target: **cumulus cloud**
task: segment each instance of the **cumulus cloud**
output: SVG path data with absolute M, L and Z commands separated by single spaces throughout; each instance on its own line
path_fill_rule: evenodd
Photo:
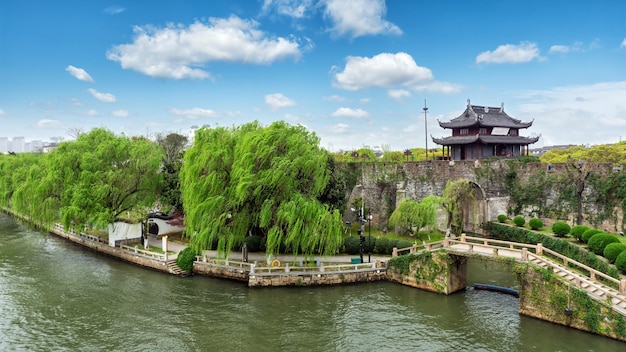
M 333 134 L 343 134 L 350 131 L 350 127 L 348 124 L 340 123 L 334 125 L 329 128 L 329 132 Z
M 626 129 L 626 107 L 623 102 L 623 98 L 626 94 L 626 81 L 618 81 L 616 82 L 603 82 L 589 85 L 556 87 L 551 89 L 524 91 L 518 96 L 522 102 L 519 106 L 521 113 L 517 117 L 526 120 L 535 120 L 530 132 L 539 130 L 546 145 L 568 144 L 578 140 L 582 143 L 600 144 L 617 142 L 622 136 L 618 134 Z
M 275 111 L 281 108 L 287 107 L 294 106 L 296 103 L 281 93 L 276 93 L 272 94 L 265 95 L 265 103 L 274 111 Z
M 37 127 L 40 128 L 46 128 L 57 127 L 61 125 L 61 123 L 59 120 L 49 119 L 42 119 L 37 122 Z
M 264 0 L 262 8 L 262 12 L 266 13 L 272 10 L 276 11 L 278 14 L 288 16 L 294 18 L 303 18 L 307 17 L 308 13 L 314 10 L 314 5 L 313 0 Z
M 212 110 L 195 107 L 190 109 L 182 109 L 184 110 L 174 108 L 170 109 L 170 113 L 180 116 L 185 116 L 190 119 L 207 118 L 214 118 L 219 116 L 219 114 Z
M 410 92 L 406 90 L 400 89 L 392 89 L 388 91 L 388 96 L 393 99 L 397 101 L 402 101 L 403 99 L 411 96 Z
M 576 42 L 572 45 L 552 45 L 549 50 L 550 55 L 551 54 L 555 54 L 557 53 L 564 54 L 572 52 L 580 52 L 584 50 L 582 42 Z
M 407 86 L 422 81 L 432 80 L 433 76 L 431 72 L 428 68 L 418 66 L 410 55 L 404 52 L 400 52 L 395 54 L 387 53 L 382 53 L 370 58 L 351 56 L 347 58 L 346 66 L 342 72 L 335 73 L 335 77 L 334 86 L 343 89 L 353 91 L 369 87 L 378 87 L 387 88 L 397 86 Z
M 220 61 L 253 64 L 269 64 L 275 61 L 291 57 L 297 59 L 301 56 L 299 41 L 294 38 L 270 37 L 264 32 L 258 29 L 259 23 L 253 20 L 244 20 L 234 15 L 226 19 L 211 18 L 205 23 L 197 21 L 188 26 L 170 24 L 164 28 L 157 28 L 149 26 L 134 28 L 135 36 L 132 43 L 115 46 L 107 52 L 107 59 L 120 63 L 122 68 L 131 69 L 152 77 L 180 79 L 203 79 L 212 77 L 210 73 L 199 67 L 209 62 Z
M 117 100 L 115 96 L 109 93 L 102 93 L 97 91 L 96 89 L 91 88 L 87 90 L 93 97 L 103 102 L 110 103 L 114 102 Z
M 91 82 L 93 83 L 94 81 L 93 79 L 84 69 L 75 67 L 71 65 L 66 66 L 66 71 L 76 78 L 82 81 Z
M 476 63 L 495 63 L 499 64 L 506 63 L 522 63 L 531 61 L 534 59 L 540 59 L 538 46 L 534 43 L 526 42 L 521 42 L 519 45 L 507 44 L 499 46 L 496 50 L 483 52 L 476 57 Z
M 368 112 L 360 108 L 356 109 L 355 109 L 343 107 L 339 108 L 331 114 L 331 116 L 336 117 L 343 117 L 359 119 L 366 118 L 370 115 L 369 114 Z
M 348 1 L 342 0 L 324 0 L 325 7 L 324 14 L 332 23 L 332 27 L 328 30 L 333 34 L 339 36 L 345 36 L 353 38 L 369 35 L 387 34 L 398 35 L 402 34 L 402 30 L 394 24 L 383 19 L 386 13 L 386 8 L 384 0 L 352 0 Z
M 116 110 L 112 112 L 112 115 L 116 117 L 127 117 L 129 116 L 129 112 L 125 110 Z

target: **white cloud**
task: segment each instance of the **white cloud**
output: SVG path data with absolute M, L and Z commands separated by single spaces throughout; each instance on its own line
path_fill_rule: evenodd
M 281 93 L 275 93 L 271 94 L 265 95 L 265 103 L 269 106 L 272 111 L 275 111 L 281 108 L 287 107 L 294 106 L 296 103 Z
M 125 110 L 116 110 L 112 112 L 112 115 L 116 117 L 127 117 L 129 116 L 129 112 Z
M 348 100 L 344 97 L 337 95 L 332 95 L 330 96 L 323 97 L 324 102 L 325 101 L 334 102 L 344 102 Z
M 431 82 L 419 83 L 413 87 L 415 91 L 421 92 L 423 91 L 428 92 L 449 94 L 453 93 L 457 93 L 463 89 L 462 85 L 452 83 L 436 81 L 429 81 Z
M 622 42 L 620 46 L 620 48 L 625 48 L 626 46 L 626 37 Z
M 103 102 L 110 103 L 114 102 L 117 100 L 115 96 L 109 93 L 101 93 L 96 90 L 92 88 L 91 87 L 88 91 L 93 97 Z
M 486 51 L 480 54 L 476 58 L 476 63 L 495 63 L 499 64 L 506 63 L 521 63 L 528 62 L 534 59 L 540 59 L 538 46 L 534 43 L 527 42 L 523 42 L 518 45 L 509 44 L 501 45 L 494 51 Z
M 347 36 L 353 38 L 368 35 L 389 34 L 398 35 L 402 34 L 402 30 L 394 24 L 383 19 L 386 13 L 386 8 L 384 0 L 324 0 L 325 8 L 324 14 L 332 23 L 332 27 L 328 30 L 336 36 Z
M 91 82 L 93 83 L 94 81 L 93 79 L 84 69 L 75 67 L 71 65 L 66 66 L 66 71 L 76 78 L 82 81 Z
M 185 116 L 190 119 L 207 118 L 212 118 L 219 117 L 219 114 L 212 110 L 195 107 L 191 109 L 186 109 L 182 110 L 174 108 L 170 109 L 170 113 L 180 116 Z
M 371 102 L 371 98 L 361 98 L 359 102 L 359 104 L 364 105 L 366 105 L 370 103 Z
M 343 134 L 350 131 L 350 127 L 348 124 L 340 123 L 334 125 L 329 128 L 329 132 L 333 134 Z
M 121 13 L 125 11 L 125 8 L 118 6 L 111 6 L 104 9 L 104 11 L 105 13 L 113 15 Z
M 572 45 L 552 45 L 549 50 L 549 53 L 552 54 L 559 53 L 563 54 L 573 52 L 578 52 L 583 51 L 583 47 L 581 42 L 576 42 Z
M 201 79 L 210 78 L 211 74 L 200 68 L 204 64 L 214 61 L 237 62 L 253 64 L 269 64 L 275 61 L 291 57 L 296 59 L 300 57 L 300 46 L 295 38 L 269 37 L 264 32 L 257 29 L 258 23 L 253 20 L 244 20 L 236 16 L 232 16 L 227 19 L 212 18 L 206 23 L 197 21 L 187 27 L 171 24 L 164 28 L 156 28 L 149 26 L 134 28 L 135 36 L 133 43 L 118 45 L 107 52 L 107 58 L 120 63 L 122 68 L 134 70 L 153 77 L 180 79 Z
M 313 0 L 264 0 L 262 10 L 264 13 L 274 9 L 278 14 L 288 16 L 294 18 L 303 18 L 307 17 L 307 13 L 314 11 L 313 4 Z
M 388 96 L 395 100 L 400 102 L 401 101 L 405 98 L 410 97 L 411 95 L 409 91 L 401 89 L 392 89 L 388 91 Z
M 46 128 L 57 127 L 61 125 L 61 123 L 59 120 L 49 119 L 42 119 L 37 122 L 37 127 L 40 128 Z
M 348 108 L 344 107 L 341 107 L 331 114 L 331 116 L 336 117 L 343 117 L 359 119 L 366 118 L 370 115 L 368 112 L 359 108 L 357 109 Z
M 0 109 L 0 116 L 3 116 L 7 115 L 6 111 L 5 111 L 2 109 Z
M 431 80 L 433 76 L 431 72 L 428 68 L 418 66 L 410 55 L 404 52 L 400 52 L 395 54 L 387 53 L 381 53 L 371 58 L 365 57 L 348 57 L 346 65 L 343 71 L 335 74 L 335 79 L 334 86 L 339 88 L 353 91 L 369 87 L 380 87 L 387 88 L 397 86 L 407 86 L 423 81 Z
M 614 143 L 625 136 L 620 135 L 626 128 L 626 106 L 623 99 L 626 94 L 626 81 L 619 81 L 615 82 L 601 82 L 590 85 L 557 87 L 551 89 L 526 91 L 522 92 L 520 96 L 522 102 L 519 106 L 521 113 L 515 117 L 530 120 L 534 119 L 534 123 L 528 132 L 542 134 L 545 145 L 554 145 L 575 143 L 584 144 L 597 144 Z

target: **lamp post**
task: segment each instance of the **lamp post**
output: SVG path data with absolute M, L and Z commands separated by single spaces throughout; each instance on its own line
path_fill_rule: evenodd
M 424 105 L 423 112 L 424 110 L 425 129 L 425 142 L 426 156 L 426 160 L 428 160 L 428 146 L 427 127 L 427 116 L 428 108 L 426 105 L 426 98 L 424 101 Z
M 371 246 L 371 219 L 372 221 L 371 208 L 369 211 L 369 214 L 367 218 L 368 224 L 368 263 L 371 263 L 371 253 L 372 249 Z

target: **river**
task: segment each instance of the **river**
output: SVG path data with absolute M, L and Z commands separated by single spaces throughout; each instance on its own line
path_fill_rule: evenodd
M 518 315 L 518 299 L 512 296 L 468 288 L 465 292 L 444 296 L 387 282 L 331 287 L 301 288 L 250 288 L 241 283 L 198 276 L 181 278 L 139 267 L 86 250 L 63 239 L 20 225 L 7 215 L 0 215 L 0 351 L 402 351 L 626 351 L 625 343 Z M 497 264 L 473 260 L 468 269 L 468 285 L 478 282 L 514 287 L 516 283 L 511 273 Z

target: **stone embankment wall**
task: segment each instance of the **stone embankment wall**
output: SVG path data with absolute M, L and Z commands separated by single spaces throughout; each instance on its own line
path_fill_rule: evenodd
M 548 270 L 527 265 L 522 265 L 515 271 L 521 286 L 519 299 L 520 305 L 519 312 L 524 315 L 535 318 L 620 340 L 626 341 L 626 324 L 624 316 L 616 312 L 608 305 L 589 297 L 587 293 L 576 288 L 556 278 L 554 273 Z
M 464 290 L 466 286 L 467 266 L 467 257 L 452 255 L 444 251 L 432 251 L 398 257 L 393 258 L 396 261 L 404 261 L 404 263 L 393 264 L 389 263 L 387 271 L 387 279 L 392 282 L 396 282 L 404 285 L 442 294 L 450 294 L 459 291 Z
M 318 286 L 335 285 L 370 282 L 386 280 L 385 269 L 367 269 L 369 270 L 350 271 L 327 273 L 307 273 L 287 275 L 266 275 L 258 274 L 250 275 L 248 283 L 249 287 L 291 286 Z

